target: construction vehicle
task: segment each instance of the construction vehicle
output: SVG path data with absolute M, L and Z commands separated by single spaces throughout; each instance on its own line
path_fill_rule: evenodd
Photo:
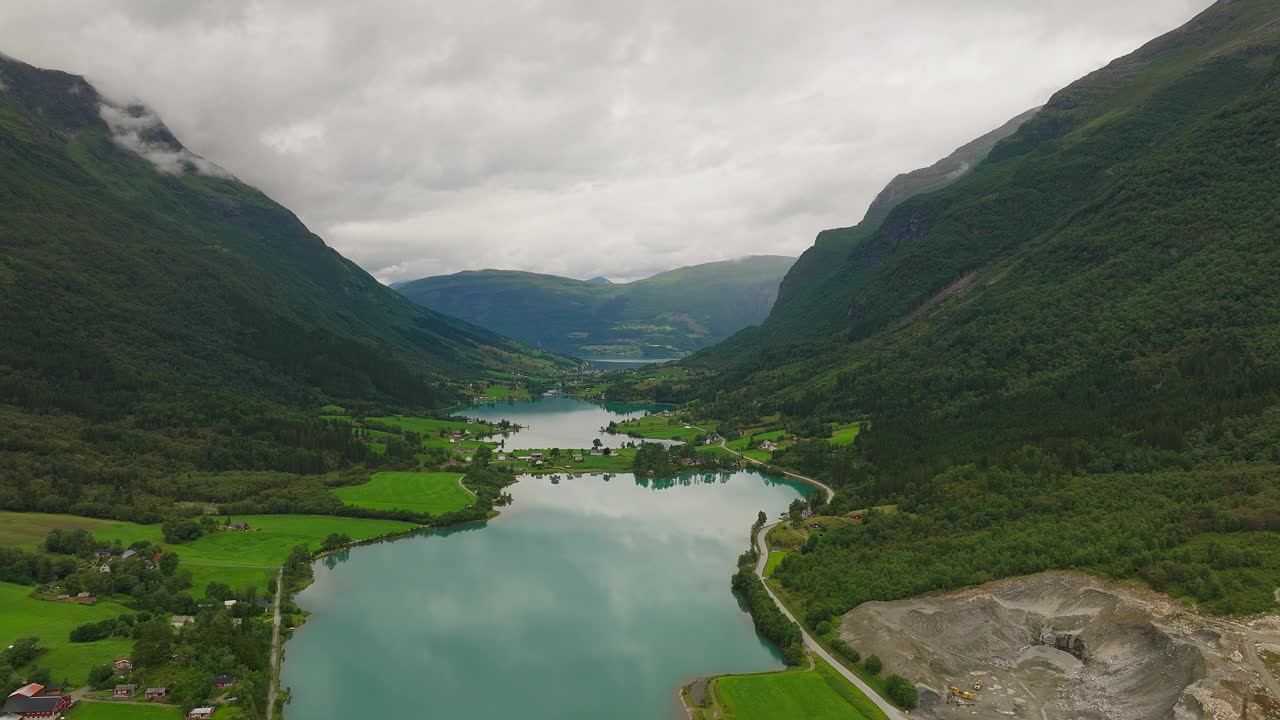
M 964 691 L 957 687 L 951 687 L 950 690 L 954 697 L 970 700 L 976 697 L 972 692 Z

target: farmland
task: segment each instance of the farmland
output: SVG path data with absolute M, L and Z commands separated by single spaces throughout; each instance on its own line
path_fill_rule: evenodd
M 493 426 L 483 424 L 440 419 L 408 416 L 366 417 L 366 422 L 380 424 L 399 428 L 403 430 L 426 436 L 437 436 L 443 431 L 450 433 L 457 431 L 469 432 L 475 435 L 483 435 L 493 432 Z
M 173 706 L 157 705 L 118 704 L 111 702 L 80 702 L 67 715 L 68 720 L 177 720 L 183 717 L 179 709 Z
M 101 602 L 94 605 L 84 605 L 37 600 L 29 597 L 33 588 L 0 582 L 0 644 L 6 645 L 19 638 L 35 636 L 40 639 L 39 646 L 45 650 L 35 661 L 35 665 L 49 668 L 55 681 L 66 679 L 75 684 L 83 683 L 93 665 L 109 662 L 130 650 L 133 641 L 125 639 L 103 640 L 91 643 L 70 643 L 69 632 L 80 625 L 118 616 L 129 612 L 127 608 L 112 602 Z
M 862 423 L 851 423 L 853 424 L 843 425 L 836 427 L 828 441 L 832 445 L 840 446 L 852 444 L 861 431 Z
M 0 511 L 0 546 L 18 547 L 30 551 L 36 550 L 51 529 L 80 529 L 87 530 L 98 536 L 105 536 L 118 532 L 147 527 L 132 523 L 88 518 L 69 515 L 37 513 L 24 513 Z
M 522 457 L 541 452 L 544 456 L 543 465 L 539 466 L 534 460 L 518 460 L 494 461 L 493 466 L 511 469 L 515 472 L 532 474 L 547 473 L 618 472 L 625 472 L 632 468 L 636 452 L 634 448 L 620 448 L 612 451 L 610 455 L 598 455 L 584 454 L 582 462 L 574 461 L 574 455 L 579 453 L 572 450 L 562 450 L 560 455 L 554 457 L 548 456 L 549 450 L 520 450 L 517 455 Z M 509 458 L 515 458 L 513 453 Z
M 643 417 L 630 420 L 617 424 L 618 432 L 631 436 L 655 439 L 690 441 L 707 434 L 707 430 L 715 430 L 713 426 L 702 426 L 708 429 L 702 430 L 694 427 L 682 421 L 658 415 L 648 415 Z
M 764 571 L 765 578 L 770 576 L 776 568 L 790 553 L 789 551 L 772 551 L 769 555 Z
M 870 716 L 859 710 L 871 711 L 875 708 L 851 684 L 819 659 L 814 670 L 793 670 L 770 674 L 722 677 L 714 681 L 714 691 L 720 700 L 725 720 L 789 720 L 793 718 L 805 718 L 811 720 L 867 720 L 884 717 L 880 712 Z
M 380 472 L 374 474 L 366 484 L 336 488 L 330 490 L 347 504 L 376 509 L 401 509 L 437 515 L 461 509 L 473 503 L 475 497 L 459 484 L 461 473 L 437 472 Z

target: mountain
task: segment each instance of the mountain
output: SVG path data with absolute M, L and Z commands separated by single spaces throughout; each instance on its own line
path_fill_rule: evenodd
M 809 277 L 812 263 L 796 262 L 766 323 L 684 363 L 706 370 L 651 391 L 703 401 L 694 407 L 728 436 L 755 428 L 780 426 L 802 439 L 771 454 L 771 463 L 829 482 L 838 492 L 821 514 L 858 519 L 796 544 L 772 573 L 811 627 L 820 628 L 866 601 L 899 599 L 1058 568 L 1144 582 L 1212 614 L 1274 613 L 1280 568 L 1280 231 L 1280 5 L 1273 0 L 1220 0 L 1189 23 L 1063 88 L 970 172 L 944 188 L 906 199 L 824 259 L 832 271 Z M 827 442 L 834 423 L 856 423 L 860 431 L 850 445 Z M 1152 718 L 1172 716 L 1184 708 L 1143 706 Z
M 396 289 L 414 302 L 447 315 L 451 315 L 538 347 L 582 357 L 668 358 L 682 355 L 720 340 L 766 317 L 776 297 L 779 281 L 795 259 L 775 256 L 755 256 L 676 269 L 630 283 L 613 283 L 602 277 L 587 281 L 523 272 L 491 270 L 466 272 L 417 280 Z
M 441 407 L 457 400 L 457 381 L 498 369 L 533 372 L 555 360 L 478 327 L 415 306 L 324 244 L 289 211 L 189 150 L 145 106 L 113 104 L 82 78 L 0 57 L 0 315 L 0 411 L 5 427 L 0 475 L 10 480 L 48 475 L 107 478 L 148 474 L 120 469 L 153 461 L 166 468 L 223 465 L 274 469 L 288 461 L 255 463 L 253 454 L 288 456 L 273 440 L 254 446 L 254 433 L 271 434 L 269 414 L 313 416 L 322 402 L 380 403 L 407 408 Z M 211 461 L 232 446 L 244 454 Z M 133 454 L 113 452 L 112 447 L 133 447 Z
M 799 257 L 780 283 L 779 294 L 786 301 L 776 303 L 771 313 L 759 326 L 746 329 L 719 345 L 703 351 L 698 362 L 715 365 L 764 345 L 786 340 L 796 341 L 825 335 L 839 319 L 842 308 L 829 300 L 834 295 L 843 292 L 846 262 L 851 250 L 877 229 L 893 208 L 918 195 L 946 187 L 967 175 L 988 155 L 998 142 L 1010 136 L 1040 110 L 1036 108 L 1019 115 L 998 128 L 964 145 L 929 167 L 898 175 L 874 199 L 861 222 L 855 226 L 824 231 L 818 235 L 815 244 Z
M 706 398 L 723 391 L 720 413 L 731 416 L 755 405 L 796 417 L 871 417 L 863 448 L 880 469 L 882 492 L 922 481 L 959 462 L 998 462 L 1031 443 L 1061 454 L 1068 466 L 1112 467 L 1185 450 L 1196 432 L 1212 435 L 1227 419 L 1255 414 L 1275 403 L 1280 384 L 1280 310 L 1280 243 L 1275 235 L 1280 209 L 1280 7 L 1264 0 L 1222 0 L 1186 25 L 1064 88 L 966 175 L 947 187 L 902 201 L 876 226 L 825 234 L 784 279 L 779 299 L 765 323 L 689 360 L 721 371 L 719 382 L 703 386 Z

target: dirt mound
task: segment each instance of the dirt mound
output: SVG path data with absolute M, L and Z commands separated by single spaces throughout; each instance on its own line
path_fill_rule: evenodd
M 963 592 L 901 601 L 865 603 L 844 616 L 840 635 L 864 655 L 879 654 L 887 670 L 913 678 L 921 688 L 920 708 L 915 714 L 926 717 L 1031 718 L 1038 720 L 1215 720 L 1264 716 L 1277 706 L 1260 688 L 1258 669 L 1241 662 L 1247 637 L 1224 623 L 1198 617 L 1163 596 L 1109 585 L 1083 574 L 1049 573 L 1002 581 Z M 948 697 L 951 686 L 975 693 L 976 698 L 963 704 Z

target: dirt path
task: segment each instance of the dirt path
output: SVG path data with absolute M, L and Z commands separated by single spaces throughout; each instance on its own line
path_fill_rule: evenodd
M 285 591 L 283 587 L 283 566 L 277 573 L 273 615 L 273 626 L 270 665 L 269 690 L 267 700 L 267 720 L 273 720 L 275 704 L 278 695 L 279 681 L 281 607 L 281 599 Z
M 802 639 L 809 650 L 819 656 L 859 689 L 886 714 L 889 720 L 905 720 L 903 713 L 884 699 L 880 695 L 821 647 L 801 626 Z M 763 573 L 769 554 L 766 538 L 767 532 L 778 523 L 762 526 L 755 537 L 759 555 L 755 569 L 755 573 L 771 598 L 782 613 L 789 619 L 795 621 L 794 617 L 765 581 Z
M 463 474 L 458 477 L 457 481 L 460 487 L 465 491 L 472 496 L 473 499 L 478 499 L 475 493 L 465 486 L 463 481 L 467 475 Z

